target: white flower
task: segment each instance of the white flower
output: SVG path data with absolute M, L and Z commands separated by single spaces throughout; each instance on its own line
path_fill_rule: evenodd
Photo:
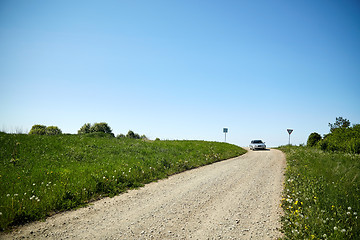
M 336 227 L 334 227 L 335 232 L 337 230 L 339 229 Z
M 355 215 L 357 215 L 357 212 L 352 213 Z
M 2 212 L 0 212 L 0 217 L 2 214 Z
M 10 194 L 5 195 L 8 197 L 10 197 Z
M 348 210 L 351 210 L 351 207 L 348 207 Z
M 347 231 L 344 229 L 342 229 L 341 232 L 344 233 Z
M 347 215 L 350 215 L 351 213 L 352 212 L 347 212 Z

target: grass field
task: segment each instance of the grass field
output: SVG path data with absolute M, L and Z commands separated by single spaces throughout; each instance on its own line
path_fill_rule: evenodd
M 0 133 L 0 230 L 7 230 L 11 226 L 43 218 L 52 213 L 77 207 L 104 196 L 113 196 L 129 189 L 142 186 L 146 183 L 183 171 L 244 154 L 246 150 L 234 145 L 216 142 L 194 141 L 148 141 L 123 138 L 119 139 L 94 135 L 68 135 L 48 136 Z
M 360 156 L 356 154 L 325 152 L 315 148 L 288 146 L 279 148 L 286 153 L 287 159 L 287 165 L 285 186 L 282 201 L 282 206 L 285 212 L 283 219 L 283 230 L 285 234 L 285 239 L 359 239 L 360 233 L 360 227 L 358 215 L 360 208 Z

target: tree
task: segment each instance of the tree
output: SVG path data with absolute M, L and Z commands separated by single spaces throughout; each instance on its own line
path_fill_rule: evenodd
M 112 134 L 112 131 L 108 124 L 104 122 L 100 122 L 102 123 L 96 123 L 92 126 L 90 128 L 90 132 L 100 132 Z
M 83 134 L 90 133 L 91 124 L 90 123 L 86 123 L 78 130 L 78 134 Z
M 61 128 L 60 130 L 57 126 L 50 126 L 48 127 L 47 127 L 45 131 L 46 131 L 46 135 L 57 135 L 62 134 Z
M 127 137 L 123 134 L 121 134 L 117 135 L 118 140 L 119 139 Z
M 329 123 L 328 125 L 330 128 L 330 132 L 332 133 L 337 129 L 345 129 L 349 127 L 350 127 L 350 121 L 341 117 L 337 117 L 336 120 L 337 121 L 333 124 Z
M 127 138 L 136 139 L 140 139 L 140 138 L 139 134 L 132 132 L 134 131 L 129 130 L 126 136 Z
M 46 134 L 46 126 L 44 125 L 33 125 L 29 133 L 29 134 L 44 135 Z
M 314 132 L 310 134 L 307 141 L 307 146 L 313 147 L 314 146 L 322 139 L 321 135 L 315 132 Z

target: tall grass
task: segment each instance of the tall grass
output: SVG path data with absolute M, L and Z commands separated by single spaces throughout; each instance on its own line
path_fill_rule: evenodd
M 355 154 L 343 153 L 324 152 L 318 149 L 305 147 L 288 146 L 279 148 L 286 153 L 287 159 L 287 164 L 285 188 L 282 201 L 282 206 L 285 212 L 283 219 L 283 229 L 285 233 L 284 239 L 357 239 L 360 235 L 360 226 L 358 216 L 360 208 L 360 156 Z
M 182 171 L 243 154 L 245 150 L 237 146 L 224 143 L 197 141 L 146 141 L 123 138 L 119 139 L 95 135 L 69 135 L 47 136 L 0 133 L 0 229 L 5 230 L 12 226 L 43 218 L 54 212 L 75 208 L 95 199 L 105 196 L 113 196 L 129 189 L 138 187 L 144 184 Z

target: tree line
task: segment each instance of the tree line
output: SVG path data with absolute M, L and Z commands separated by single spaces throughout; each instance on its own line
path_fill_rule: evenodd
M 343 152 L 360 154 L 360 124 L 353 124 L 352 127 L 349 120 L 342 117 L 337 117 L 335 123 L 329 123 L 328 125 L 330 128 L 330 133 L 326 134 L 322 137 L 321 135 L 316 132 L 311 133 L 308 138 L 307 142 L 307 146 L 316 147 L 322 150 L 327 151 L 339 151 Z
M 86 123 L 78 130 L 78 134 L 81 135 L 89 134 L 90 135 L 115 137 L 110 126 L 105 122 L 102 122 L 98 123 L 93 123 L 95 124 Z M 56 126 L 48 126 L 37 124 L 33 125 L 29 133 L 31 135 L 58 135 L 62 134 L 62 133 L 61 129 Z M 135 133 L 131 130 L 130 129 L 126 135 L 122 134 L 117 135 L 117 138 L 143 139 L 147 139 L 146 135 L 141 135 L 141 136 L 137 133 Z

